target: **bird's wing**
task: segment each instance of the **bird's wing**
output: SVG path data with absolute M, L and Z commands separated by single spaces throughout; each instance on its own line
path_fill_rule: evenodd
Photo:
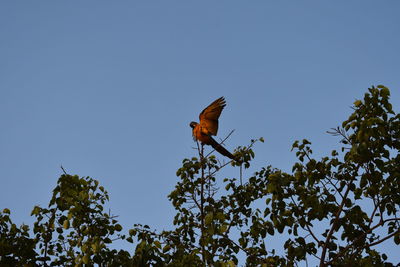
M 217 134 L 218 128 L 218 119 L 223 109 L 226 105 L 226 103 L 224 97 L 219 98 L 213 102 L 200 113 L 199 117 L 200 121 L 200 125 L 202 129 L 206 134 L 215 135 Z

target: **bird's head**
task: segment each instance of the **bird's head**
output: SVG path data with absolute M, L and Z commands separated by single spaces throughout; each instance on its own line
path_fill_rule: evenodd
M 198 123 L 193 121 L 190 123 L 190 127 L 194 129 Z

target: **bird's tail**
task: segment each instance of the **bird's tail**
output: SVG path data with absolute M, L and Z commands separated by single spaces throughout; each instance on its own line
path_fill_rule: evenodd
M 236 160 L 236 157 L 234 156 L 220 144 L 216 141 L 210 136 L 211 142 L 211 146 L 217 151 L 221 154 L 231 159 Z

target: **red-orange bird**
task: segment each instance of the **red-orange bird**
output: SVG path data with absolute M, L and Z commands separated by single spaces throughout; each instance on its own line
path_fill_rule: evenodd
M 224 97 L 221 97 L 213 102 L 200 113 L 199 117 L 200 123 L 195 122 L 191 122 L 190 126 L 193 130 L 192 129 L 193 138 L 199 141 L 203 144 L 210 145 L 217 151 L 221 154 L 232 159 L 236 159 L 233 155 L 220 144 L 211 137 L 217 135 L 218 127 L 218 119 L 222 111 L 226 104 Z

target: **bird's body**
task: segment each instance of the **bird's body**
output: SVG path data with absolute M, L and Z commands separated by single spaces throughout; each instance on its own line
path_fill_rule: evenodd
M 217 135 L 218 127 L 218 119 L 222 111 L 226 104 L 224 97 L 220 97 L 220 98 L 216 100 L 207 107 L 200 113 L 199 117 L 200 123 L 195 122 L 191 122 L 190 125 L 192 128 L 193 139 L 197 140 L 206 145 L 210 145 L 216 150 L 223 155 L 228 157 L 232 159 L 236 159 L 233 155 L 220 144 L 211 137 Z
M 213 139 L 209 133 L 208 133 L 207 129 L 203 127 L 199 124 L 197 124 L 193 129 L 192 133 L 194 138 L 204 144 L 211 145 L 212 141 L 211 140 Z

